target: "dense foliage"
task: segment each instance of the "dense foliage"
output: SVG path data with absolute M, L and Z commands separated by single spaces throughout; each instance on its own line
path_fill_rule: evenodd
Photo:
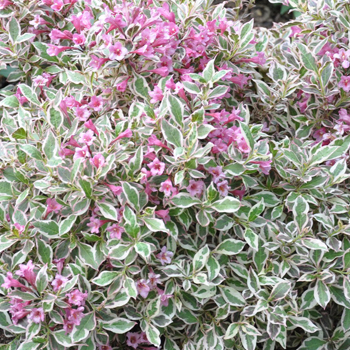
M 3 349 L 32 350 L 77 349 L 252 350 L 256 349 L 345 350 L 350 349 L 350 227 L 349 223 L 350 71 L 350 6 L 347 0 L 289 0 L 289 5 L 302 14 L 296 21 L 267 30 L 253 28 L 253 23 L 239 20 L 240 0 L 233 9 L 213 5 L 211 0 L 146 1 L 142 0 L 0 0 L 0 45 L 1 69 L 10 69 L 7 86 L 1 89 L 0 169 L 0 327 L 9 340 Z

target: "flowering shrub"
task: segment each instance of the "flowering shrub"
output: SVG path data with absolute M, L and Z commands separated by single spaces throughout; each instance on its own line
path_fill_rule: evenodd
M 350 143 L 350 52 L 349 48 L 350 8 L 346 1 L 288 1 L 301 14 L 297 21 L 256 32 L 252 22 L 241 23 L 237 8 L 226 10 L 223 5 L 212 7 L 210 1 L 160 1 L 43 0 L 39 1 L 1 0 L 0 5 L 0 40 L 1 69 L 12 68 L 1 94 L 0 260 L 0 326 L 10 341 L 3 349 L 101 349 L 187 350 L 204 349 L 294 349 L 307 350 L 350 348 L 350 248 L 348 158 Z

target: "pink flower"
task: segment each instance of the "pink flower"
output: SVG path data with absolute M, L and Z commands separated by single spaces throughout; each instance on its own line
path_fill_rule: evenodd
M 171 294 L 164 294 L 166 293 L 162 290 L 158 288 L 157 288 L 159 296 L 160 294 L 161 305 L 165 306 L 166 307 L 168 306 L 169 302 L 168 300 L 174 296 Z
M 140 337 L 138 333 L 127 332 L 127 345 L 134 348 L 134 349 L 138 349 L 137 348 L 140 343 Z
M 92 130 L 89 130 L 85 133 L 80 134 L 80 138 L 79 138 L 78 142 L 83 143 L 89 146 L 93 144 L 94 138 L 95 140 L 94 134 Z
M 76 116 L 79 120 L 84 122 L 87 121 L 91 114 L 87 106 L 83 106 L 81 107 L 77 107 L 75 111 L 75 114 Z
M 76 148 L 75 153 L 73 159 L 76 160 L 80 158 L 84 158 L 83 159 L 91 157 L 88 147 L 89 146 L 84 146 L 81 148 Z
M 28 319 L 32 320 L 34 324 L 35 323 L 40 323 L 44 321 L 45 317 L 44 311 L 43 308 L 34 308 L 30 314 L 29 316 L 28 314 Z
M 98 111 L 102 110 L 103 106 L 104 99 L 102 97 L 98 96 L 99 97 L 93 96 L 92 95 L 91 101 L 88 105 L 93 109 L 98 112 Z
M 245 192 L 245 187 L 244 187 L 240 190 L 237 189 L 229 192 L 232 193 L 234 195 L 238 196 L 240 200 L 242 200 L 244 196 Z
M 263 174 L 268 175 L 270 170 L 271 170 L 271 166 L 272 160 L 268 160 L 264 161 L 251 161 L 251 163 L 255 164 L 259 164 L 259 168 Z
M 13 4 L 11 1 L 7 0 L 0 0 L 0 10 L 2 10 L 9 6 L 9 5 Z
M 122 227 L 117 224 L 113 224 L 113 225 L 107 228 L 107 232 L 108 230 L 110 233 L 110 238 L 114 238 L 121 239 L 122 233 L 125 231 L 123 227 Z
M 37 29 L 39 25 L 49 23 L 47 22 L 40 17 L 40 15 L 36 14 L 38 15 L 35 15 L 33 20 L 28 23 L 34 26 L 34 28 L 36 28 Z
M 164 97 L 162 90 L 157 86 L 155 86 L 154 90 L 149 92 L 149 94 L 152 98 L 150 102 L 153 103 L 155 103 L 159 101 L 162 101 Z
M 109 345 L 99 345 L 99 350 L 112 350 L 112 347 Z
M 346 69 L 349 68 L 350 64 L 349 60 L 350 54 L 350 50 L 345 51 L 344 49 L 340 49 L 338 53 L 335 53 L 333 57 L 339 59 L 342 65 L 342 67 Z
M 157 287 L 157 284 L 161 283 L 160 278 L 159 280 L 160 276 L 159 274 L 156 274 L 152 271 L 150 271 L 148 275 L 148 279 L 147 282 L 151 289 L 153 289 Z
M 301 28 L 298 26 L 293 26 L 290 28 L 292 32 L 289 36 L 291 37 L 295 37 L 299 35 L 298 34 L 301 32 Z
M 132 136 L 132 130 L 128 128 L 128 129 L 125 130 L 125 131 L 118 135 L 118 137 L 111 142 L 110 145 L 110 146 L 112 145 L 120 139 L 125 138 L 131 138 Z
M 160 187 L 159 190 L 160 192 L 164 192 L 164 195 L 168 197 L 171 196 L 171 192 L 172 192 L 174 188 L 173 188 L 171 180 L 168 178 L 166 181 L 162 182 Z
M 53 0 L 53 6 L 52 4 L 51 8 L 56 11 L 61 11 L 61 9 L 62 9 L 64 5 L 63 1 L 59 0 Z
M 102 168 L 105 164 L 105 160 L 104 156 L 100 153 L 97 153 L 91 160 L 90 158 L 90 163 L 97 168 Z
M 161 175 L 162 175 L 165 169 L 165 163 L 161 162 L 160 162 L 158 158 L 156 158 L 152 161 L 154 162 L 149 163 L 148 166 L 150 168 L 151 174 L 152 176 Z
M 91 130 L 97 135 L 99 135 L 99 133 L 97 129 L 91 120 L 90 120 L 86 122 L 85 121 L 84 126 L 87 128 Z
M 169 75 L 169 71 L 168 67 L 162 67 L 160 68 L 153 69 L 151 70 L 147 70 L 147 72 L 151 72 L 157 74 L 158 74 L 163 77 L 165 77 Z
M 102 67 L 102 65 L 108 61 L 109 61 L 109 58 L 100 58 L 95 55 L 91 55 L 91 59 L 90 66 L 95 69 L 98 70 Z
M 228 182 L 225 180 L 222 181 L 217 183 L 217 188 L 219 192 L 220 195 L 223 196 L 227 196 L 229 187 L 228 186 Z
M 339 121 L 342 121 L 349 125 L 350 125 L 350 116 L 346 110 L 346 109 L 341 108 L 339 111 Z
M 137 280 L 136 286 L 138 294 L 140 294 L 143 298 L 147 298 L 148 295 L 150 291 L 150 287 L 148 285 L 146 280 L 142 279 L 138 281 Z
M 28 265 L 22 264 L 19 265 L 20 270 L 17 270 L 15 274 L 26 279 L 28 283 L 35 287 L 36 275 L 34 272 L 34 266 L 32 262 L 32 260 L 29 260 L 27 264 Z
M 200 180 L 201 181 L 196 181 L 192 179 L 189 182 L 189 186 L 186 188 L 190 195 L 193 196 L 197 196 L 201 195 L 202 191 L 205 186 L 204 182 Z
M 17 230 L 19 234 L 22 234 L 23 233 L 25 229 L 25 225 L 20 225 L 19 223 L 15 223 L 14 226 Z
M 12 287 L 18 288 L 22 288 L 26 290 L 30 289 L 28 288 L 20 282 L 17 280 L 13 278 L 13 274 L 11 272 L 7 272 L 7 276 L 5 277 L 4 282 L 1 286 L 2 288 L 9 289 Z
M 64 265 L 65 259 L 66 258 L 61 258 L 59 259 L 55 259 L 54 258 L 53 263 L 56 264 L 57 270 L 60 275 L 61 273 Z
M 17 325 L 19 320 L 22 319 L 30 313 L 30 311 L 29 311 L 24 308 L 29 305 L 30 305 L 31 301 L 28 301 L 24 302 L 23 300 L 16 298 L 11 298 L 10 303 L 11 304 L 9 312 L 11 313 L 12 319 L 14 325 Z
M 167 247 L 165 246 L 163 246 L 160 253 L 156 255 L 156 256 L 160 261 L 162 265 L 171 263 L 171 258 L 173 257 L 174 253 L 170 251 L 167 251 Z
M 76 309 L 70 309 L 70 315 L 68 318 L 69 322 L 70 322 L 77 326 L 80 325 L 81 320 L 84 316 L 83 312 L 85 307 L 81 306 Z
M 121 92 L 125 92 L 127 87 L 128 80 L 131 78 L 129 77 L 127 78 L 121 82 L 116 85 L 116 89 Z
M 115 196 L 120 195 L 123 191 L 122 187 L 121 186 L 117 186 L 105 183 L 106 186 L 112 191 Z
M 69 49 L 74 49 L 74 47 L 64 46 L 57 46 L 49 44 L 46 44 L 50 47 L 47 50 L 47 54 L 50 56 L 57 56 L 62 52 Z
M 56 292 L 60 290 L 60 289 L 64 287 L 64 285 L 68 282 L 68 278 L 65 277 L 59 274 L 56 274 L 55 278 L 51 283 L 51 284 L 53 287 L 53 291 Z
M 339 81 L 338 85 L 341 89 L 342 87 L 345 92 L 349 92 L 350 90 L 350 76 L 342 76 L 340 82 Z
M 41 87 L 45 86 L 48 81 L 48 79 L 47 79 L 40 75 L 40 76 L 35 77 L 33 80 L 34 85 L 37 86 Z
M 168 149 L 169 150 L 171 149 L 168 147 L 159 140 L 157 138 L 155 135 L 153 135 L 148 138 L 148 145 L 151 146 L 157 146 Z
M 57 214 L 58 214 L 62 207 L 56 200 L 52 198 L 48 198 L 46 202 L 47 206 L 46 213 L 46 217 L 49 213 L 53 212 Z
M 128 51 L 125 47 L 124 48 L 120 42 L 115 43 L 117 44 L 107 46 L 110 53 L 109 55 L 109 59 L 114 60 L 122 60 L 127 55 Z
M 66 336 L 67 334 L 72 332 L 74 328 L 74 323 L 71 322 L 66 319 L 65 319 L 63 324 L 63 328 L 65 331 Z
M 67 294 L 68 300 L 68 302 L 72 305 L 81 306 L 85 304 L 85 301 L 88 295 L 87 293 L 83 293 L 81 292 L 77 289 L 74 290 Z
M 169 209 L 165 209 L 167 210 L 161 210 L 155 211 L 156 216 L 157 216 L 163 219 L 164 223 L 165 223 L 171 220 L 171 219 L 169 215 Z
M 208 170 L 208 171 L 213 177 L 213 181 L 216 185 L 221 179 L 225 178 L 225 174 L 222 171 L 222 167 L 220 166 L 216 166 L 218 167 L 210 167 Z
M 90 216 L 90 222 L 86 225 L 91 228 L 91 233 L 99 233 L 99 228 L 103 225 L 103 221 L 98 219 L 97 218 L 92 216 L 91 218 Z
M 73 42 L 77 45 L 83 45 L 85 43 L 86 39 L 84 35 L 82 34 L 74 34 L 73 37 Z

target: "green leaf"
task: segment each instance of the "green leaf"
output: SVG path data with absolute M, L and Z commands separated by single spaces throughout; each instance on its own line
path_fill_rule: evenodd
M 44 265 L 39 271 L 36 276 L 36 282 L 35 282 L 38 293 L 41 294 L 43 290 L 44 291 L 48 284 L 48 278 L 47 269 L 47 265 Z
M 240 126 L 242 134 L 248 145 L 251 152 L 254 148 L 254 140 L 249 127 L 248 125 L 242 122 L 240 122 Z
M 235 255 L 242 251 L 246 243 L 238 240 L 232 239 L 226 239 L 226 240 L 219 244 L 215 250 L 214 252 L 218 254 L 231 255 Z
M 112 204 L 105 202 L 103 203 L 99 203 L 98 206 L 103 216 L 108 219 L 115 221 L 117 221 L 118 217 L 118 214 L 115 208 Z
M 314 296 L 316 301 L 319 305 L 325 309 L 331 298 L 330 292 L 328 288 L 324 282 L 320 280 L 317 280 L 316 287 L 315 286 Z
M 180 312 L 179 310 L 177 313 L 177 316 L 186 324 L 197 324 L 198 322 L 198 317 L 189 310 L 184 308 L 182 308 Z
M 138 294 L 135 281 L 131 278 L 127 276 L 125 276 L 124 284 L 124 288 L 125 288 L 127 293 L 129 297 L 136 299 L 136 298 Z
M 59 236 L 59 227 L 57 223 L 55 221 L 51 220 L 39 220 L 35 222 L 33 222 L 33 226 L 37 228 L 38 228 L 39 232 L 43 234 L 45 236 L 49 238 L 58 238 Z
M 306 227 L 308 220 L 308 218 L 309 206 L 307 202 L 302 196 L 298 196 L 298 197 L 295 202 L 293 208 L 293 214 L 294 218 L 300 233 Z
M 115 278 L 119 275 L 119 272 L 113 271 L 102 271 L 98 276 L 94 278 L 91 282 L 99 286 L 106 286 L 112 283 Z
M 209 61 L 206 66 L 203 72 L 203 78 L 207 81 L 205 82 L 209 82 L 212 78 L 213 77 L 215 72 L 214 63 L 215 60 L 214 59 L 210 61 Z
M 38 160 L 42 160 L 42 156 L 38 149 L 34 146 L 29 144 L 22 144 L 18 147 L 20 147 L 20 149 L 31 157 Z
M 172 202 L 176 207 L 181 208 L 188 208 L 193 206 L 197 204 L 201 204 L 201 201 L 198 199 L 193 197 L 187 193 L 179 193 L 171 199 Z
M 22 94 L 28 99 L 28 101 L 37 106 L 40 106 L 40 102 L 39 102 L 37 94 L 32 90 L 32 88 L 25 84 L 19 84 L 19 86 L 18 86 L 21 90 Z
M 37 249 L 38 256 L 40 260 L 43 264 L 50 264 L 52 263 L 53 253 L 51 246 L 45 243 L 45 241 L 38 238 L 37 240 L 37 244 L 38 250 Z
M 328 342 L 317 337 L 310 337 L 306 339 L 298 350 L 320 350 L 325 348 L 323 346 Z
M 85 315 L 81 320 L 79 325 L 75 327 L 72 334 L 72 338 L 75 343 L 77 343 L 84 339 L 86 339 L 91 331 L 95 328 L 96 324 L 95 320 L 95 316 L 94 312 L 89 312 L 91 313 L 85 314 Z
M 118 260 L 122 260 L 126 258 L 129 254 L 131 249 L 132 249 L 132 246 L 119 244 L 120 245 L 115 246 L 110 250 L 109 254 L 110 258 L 113 258 Z
M 50 123 L 55 129 L 59 129 L 62 125 L 64 120 L 62 112 L 52 107 L 48 111 Z
M 276 301 L 285 298 L 291 288 L 291 286 L 289 282 L 278 282 L 280 283 L 276 284 L 272 290 L 269 298 L 268 301 Z
M 267 256 L 267 251 L 263 246 L 263 242 L 260 238 L 259 241 L 258 251 L 254 252 L 253 258 L 254 262 L 258 269 L 259 274 L 263 269 L 267 259 L 268 255 Z
M 19 102 L 16 96 L 14 95 L 10 96 L 8 96 L 2 100 L 0 102 L 0 106 L 8 107 L 11 108 L 15 108 L 19 107 Z
M 328 251 L 328 248 L 325 243 L 318 239 L 310 238 L 303 238 L 302 241 L 303 245 L 310 249 Z
M 301 53 L 301 55 L 302 61 L 306 69 L 311 70 L 317 73 L 318 71 L 318 67 L 316 61 L 314 57 L 308 50 L 306 46 L 300 43 L 297 44 L 297 45 Z
M 249 228 L 247 228 L 244 234 L 244 237 L 249 246 L 256 251 L 258 251 L 259 236 L 251 229 Z
M 100 264 L 99 263 L 96 258 L 96 252 L 95 247 L 93 247 L 87 244 L 79 242 L 78 244 L 79 254 L 80 259 L 86 264 L 93 268 L 95 270 L 97 270 Z
M 148 324 L 146 328 L 146 335 L 149 342 L 154 345 L 158 347 L 161 343 L 160 334 L 159 330 L 154 326 L 150 324 Z
M 218 212 L 233 213 L 237 211 L 239 209 L 240 205 L 240 201 L 233 197 L 226 197 L 222 199 L 215 202 L 210 205 L 210 207 Z
M 263 199 L 262 200 L 253 206 L 250 210 L 248 214 L 248 221 L 253 221 L 264 211 L 265 207 Z
M 59 227 L 59 234 L 62 235 L 69 232 L 73 226 L 77 218 L 77 216 L 75 215 L 71 215 L 67 217 L 67 218 L 60 222 Z
M 13 43 L 15 43 L 17 38 L 19 35 L 21 31 L 20 25 L 19 24 L 15 17 L 12 17 L 10 21 L 9 22 L 9 35 L 12 42 Z
M 297 327 L 299 327 L 303 329 L 307 332 L 309 333 L 313 333 L 319 330 L 319 327 L 317 326 L 313 323 L 309 319 L 305 317 L 293 316 L 288 316 L 288 320 Z
M 67 77 L 69 81 L 73 82 L 75 84 L 86 84 L 86 81 L 85 76 L 78 71 L 74 71 L 66 70 Z
M 143 257 L 146 262 L 147 260 L 151 254 L 151 248 L 150 244 L 142 242 L 138 242 L 135 246 L 135 249 L 137 253 Z
M 165 226 L 163 220 L 154 218 L 143 218 L 143 220 L 149 230 L 153 232 L 164 232 L 168 233 L 169 231 Z
M 233 306 L 236 306 L 241 307 L 246 305 L 246 301 L 245 300 L 242 296 L 235 288 L 231 287 L 225 287 L 227 286 L 220 288 L 221 293 L 226 302 Z
M 174 119 L 180 126 L 180 127 L 184 127 L 183 126 L 184 107 L 180 100 L 176 97 L 171 95 L 169 95 L 167 99 L 168 106 L 170 114 Z
M 206 264 L 209 258 L 210 251 L 207 245 L 206 245 L 198 251 L 195 255 L 193 259 L 193 271 L 196 272 L 200 271 Z
M 124 318 L 115 318 L 110 321 L 104 321 L 100 320 L 100 326 L 104 329 L 113 333 L 118 334 L 122 334 L 126 333 L 132 329 L 135 325 L 137 323 Z
M 27 138 L 27 134 L 25 130 L 22 128 L 17 129 L 15 132 L 12 133 L 12 137 L 16 139 L 25 139 Z
M 183 147 L 183 136 L 180 130 L 176 127 L 172 125 L 163 118 L 162 121 L 162 130 L 165 140 L 169 143 L 176 147 Z
M 149 100 L 150 97 L 149 93 L 150 89 L 147 82 L 145 78 L 140 75 L 136 74 L 135 73 L 136 78 L 133 82 L 133 84 L 134 90 L 138 96 L 145 98 L 143 99 Z
M 224 339 L 230 339 L 236 336 L 238 333 L 240 327 L 239 324 L 235 323 L 232 323 L 228 328 L 225 334 Z
M 124 182 L 122 183 L 123 191 L 129 204 L 138 212 L 139 212 L 140 208 L 140 202 L 139 191 L 133 186 L 126 182 Z
M 87 197 L 91 199 L 92 195 L 93 188 L 92 187 L 92 183 L 91 185 L 90 181 L 83 179 L 79 179 L 79 184 L 82 189 Z

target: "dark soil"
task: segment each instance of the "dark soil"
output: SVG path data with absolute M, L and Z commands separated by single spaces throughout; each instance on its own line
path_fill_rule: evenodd
M 287 22 L 294 19 L 293 14 L 288 12 L 281 14 L 282 4 L 272 4 L 267 0 L 255 0 L 254 6 L 251 9 L 243 8 L 243 12 L 248 11 L 249 16 L 244 19 L 248 21 L 254 17 L 254 27 L 262 27 L 269 28 L 273 27 L 274 23 Z M 225 7 L 232 7 L 232 2 L 229 0 L 215 0 L 214 4 L 219 4 L 225 2 Z
M 4 335 L 4 333 L 3 329 L 0 328 L 0 346 L 6 344 L 10 343 L 14 338 L 13 337 L 9 338 Z

